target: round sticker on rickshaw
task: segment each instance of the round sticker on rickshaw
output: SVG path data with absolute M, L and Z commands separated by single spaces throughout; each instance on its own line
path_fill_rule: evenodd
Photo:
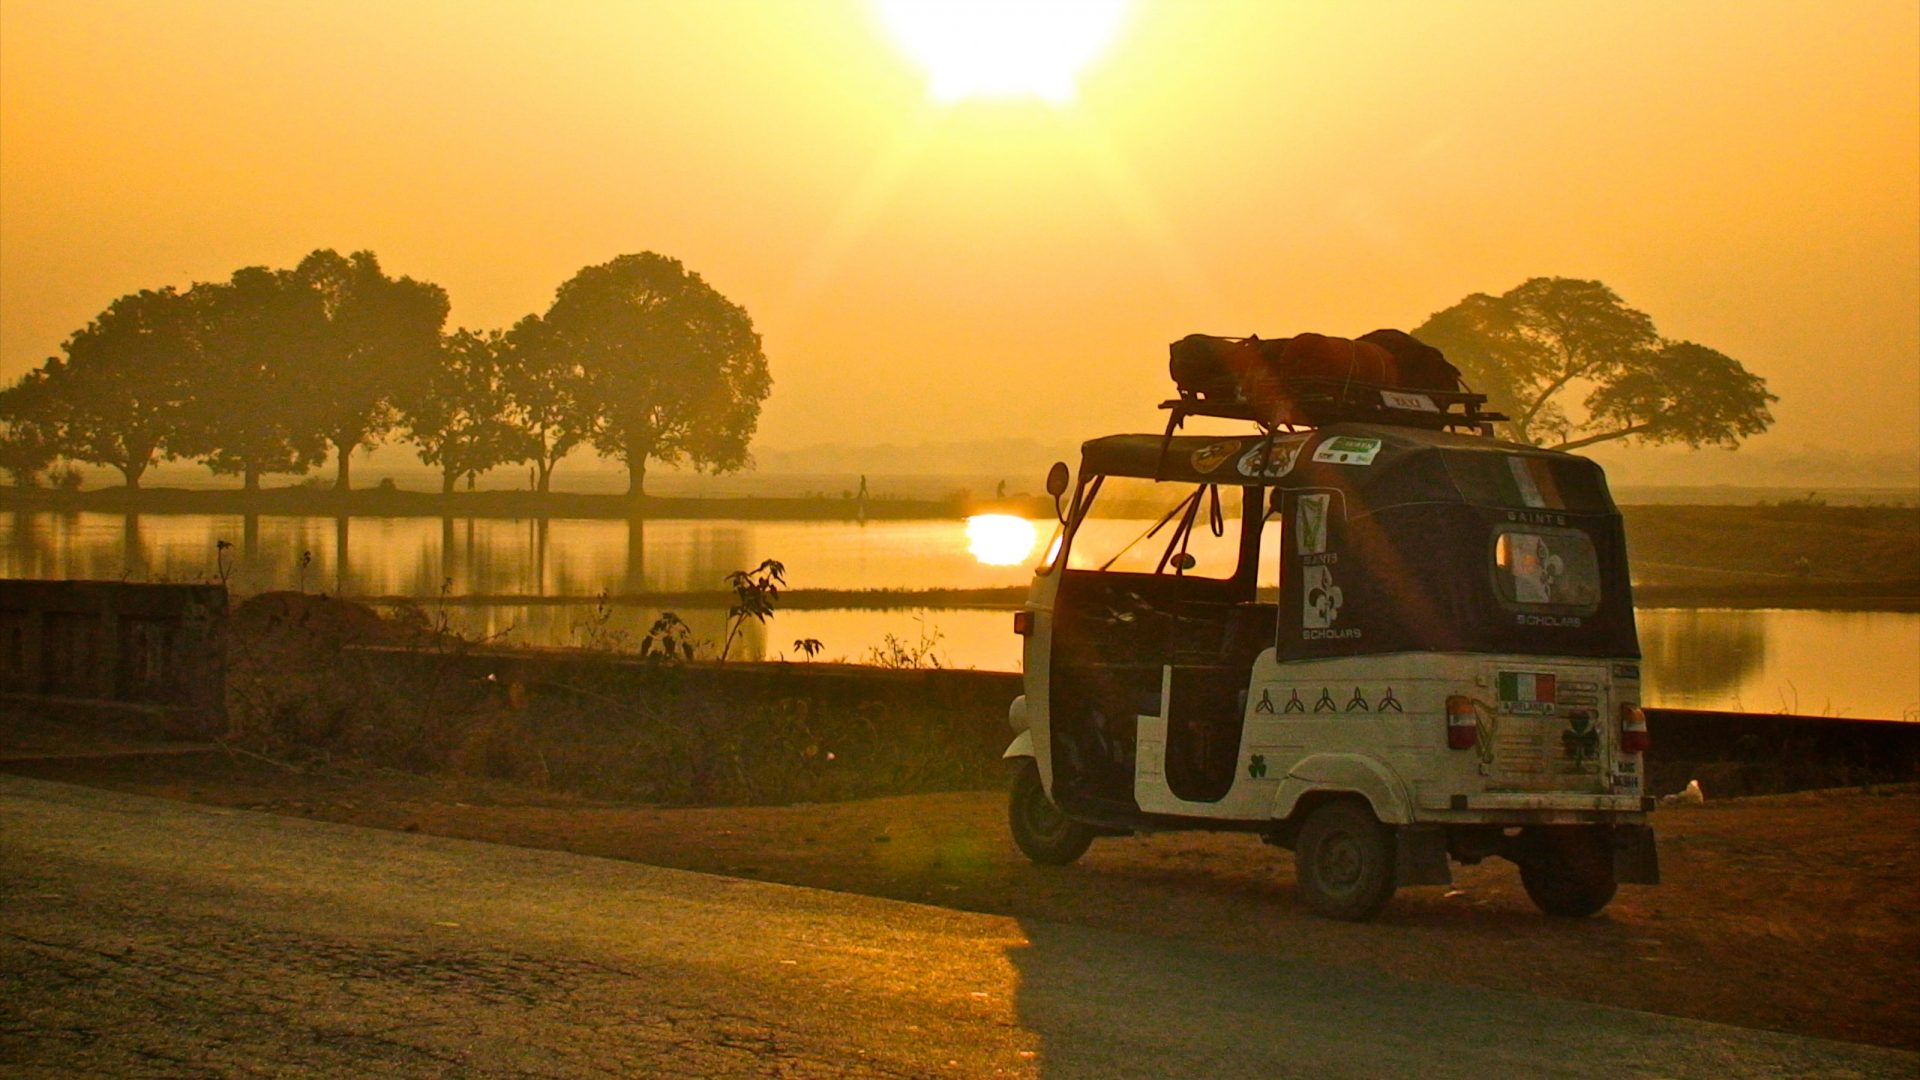
M 1242 476 L 1270 480 L 1286 476 L 1293 468 L 1299 455 L 1311 433 L 1300 433 L 1274 437 L 1271 442 L 1258 441 L 1238 459 L 1237 470 Z
M 1234 455 L 1240 448 L 1241 440 L 1231 439 L 1213 443 L 1193 452 L 1189 460 L 1194 471 L 1202 474 L 1210 473 Z

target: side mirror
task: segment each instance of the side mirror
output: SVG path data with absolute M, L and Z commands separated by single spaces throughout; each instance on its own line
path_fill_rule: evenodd
M 1069 487 L 1070 476 L 1068 468 L 1064 462 L 1055 462 L 1050 468 L 1046 481 L 1046 490 L 1055 500 L 1056 518 L 1064 524 L 1065 520 L 1061 499 Z

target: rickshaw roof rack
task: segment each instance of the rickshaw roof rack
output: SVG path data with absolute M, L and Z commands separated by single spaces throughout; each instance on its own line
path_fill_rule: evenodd
M 1507 419 L 1506 415 L 1485 409 L 1486 395 L 1468 392 L 1405 389 L 1337 379 L 1297 378 L 1284 381 L 1271 402 L 1252 402 L 1237 397 L 1225 398 L 1183 389 L 1178 397 L 1162 402 L 1159 407 L 1170 412 L 1167 435 L 1180 428 L 1188 417 L 1203 416 L 1250 421 L 1269 432 L 1282 428 L 1316 428 L 1344 422 L 1380 423 L 1436 430 L 1460 430 L 1491 437 L 1493 422 Z

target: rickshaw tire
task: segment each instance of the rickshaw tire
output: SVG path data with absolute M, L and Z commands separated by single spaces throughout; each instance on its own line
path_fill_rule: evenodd
M 1049 798 L 1039 776 L 1037 762 L 1032 758 L 1024 758 L 1016 768 L 1010 788 L 1009 809 L 1010 830 L 1017 847 L 1032 861 L 1040 865 L 1062 866 L 1072 863 L 1087 851 L 1096 834 L 1093 828 L 1070 818 Z
M 1376 819 L 1369 806 L 1359 798 L 1341 798 L 1323 803 L 1311 810 L 1301 827 L 1294 848 L 1297 886 L 1308 909 L 1324 917 L 1345 921 L 1365 921 L 1377 916 L 1396 892 L 1394 836 L 1391 830 Z
M 1584 918 L 1599 914 L 1618 892 L 1612 854 L 1605 832 L 1596 830 L 1569 830 L 1538 833 L 1518 862 L 1524 891 L 1542 912 L 1553 917 Z

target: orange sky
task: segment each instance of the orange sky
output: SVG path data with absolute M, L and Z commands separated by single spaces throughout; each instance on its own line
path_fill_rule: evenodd
M 241 264 L 291 265 L 312 247 L 374 248 L 388 268 L 444 284 L 458 324 L 499 327 L 548 303 L 553 288 L 580 266 L 641 249 L 679 256 L 756 317 L 776 378 L 759 445 L 1094 434 L 1158 425 L 1168 341 L 1189 332 L 1348 333 L 1413 324 L 1471 291 L 1502 291 L 1533 275 L 1599 277 L 1653 317 L 1666 335 L 1700 340 L 1742 360 L 1783 397 L 1768 444 L 1920 449 L 1920 9 L 1913 2 L 1352 4 L 1139 0 L 1111 48 L 1083 73 L 1077 103 L 929 102 L 922 69 L 896 46 L 864 1 L 625 3 L 6 2 L 0 9 L 0 376 L 17 377 L 119 293 L 224 276 Z

